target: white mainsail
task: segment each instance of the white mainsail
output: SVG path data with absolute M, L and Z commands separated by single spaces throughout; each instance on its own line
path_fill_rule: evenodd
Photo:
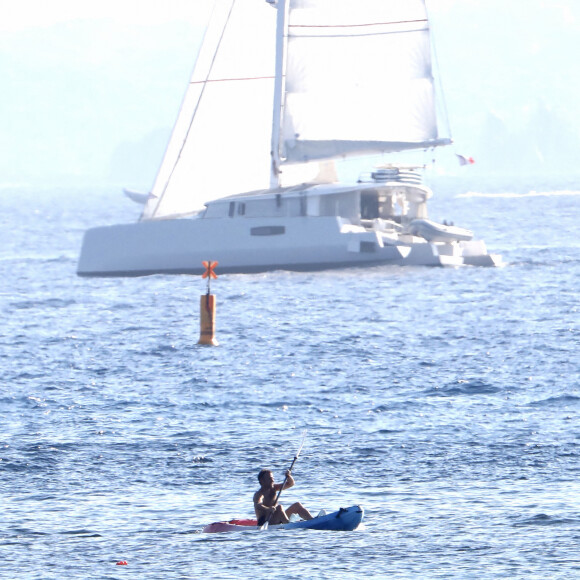
M 146 220 L 185 216 L 203 207 L 204 203 L 227 195 L 302 182 L 319 173 L 318 162 L 342 157 L 432 147 L 449 141 L 438 137 L 428 20 L 424 0 L 277 0 L 217 0 L 174 131 L 142 218 Z M 274 162 L 286 165 L 270 179 L 272 163 L 271 134 L 279 135 L 279 148 L 274 142 Z M 307 177 L 300 164 L 313 176 Z M 277 70 L 279 83 L 274 87 Z M 277 4 L 277 11 L 267 4 Z
M 447 142 L 438 140 L 434 84 L 432 72 L 429 26 L 424 0 L 285 0 L 289 3 L 287 21 L 287 48 L 283 110 L 281 159 L 292 162 L 430 147 Z

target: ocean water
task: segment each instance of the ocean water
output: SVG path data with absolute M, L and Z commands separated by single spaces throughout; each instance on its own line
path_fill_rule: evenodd
M 290 578 L 580 578 L 580 379 L 578 289 L 580 285 L 580 188 L 548 181 L 542 185 L 480 186 L 458 182 L 447 183 L 431 202 L 430 216 L 470 228 L 507 262 L 502 269 L 445 269 L 382 267 L 309 273 L 274 272 L 260 275 L 223 275 L 211 285 L 217 300 L 217 347 L 199 347 L 199 295 L 205 293 L 205 280 L 186 276 L 127 279 L 80 279 L 74 274 L 83 231 L 90 226 L 136 220 L 138 208 L 116 191 L 4 189 L 0 192 L 0 256 L 2 329 L 0 343 L 0 578 L 165 579 L 263 577 Z M 250 516 L 258 469 L 270 466 L 281 480 L 307 428 L 304 448 L 295 468 L 296 487 L 282 493 L 281 504 L 300 501 L 314 512 L 359 504 L 365 509 L 364 525 L 355 532 L 274 531 L 208 535 L 200 532 L 204 525 L 216 520 Z

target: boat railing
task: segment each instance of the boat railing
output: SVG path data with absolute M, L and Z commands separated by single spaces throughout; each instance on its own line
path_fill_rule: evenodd
M 361 225 L 367 229 L 379 232 L 400 232 L 403 230 L 403 226 L 399 223 L 391 219 L 376 218 L 374 219 L 361 219 L 360 221 Z
M 386 185 L 390 183 L 395 184 L 400 184 L 421 185 L 423 182 L 422 175 L 414 169 L 398 168 L 392 167 L 394 168 L 379 168 L 373 171 L 364 173 L 359 177 L 359 182 L 372 182 L 379 183 Z

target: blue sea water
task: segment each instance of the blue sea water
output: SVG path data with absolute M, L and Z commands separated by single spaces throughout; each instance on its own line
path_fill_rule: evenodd
M 223 275 L 216 282 L 218 347 L 199 347 L 199 302 L 206 285 L 199 277 L 162 276 L 134 279 L 80 279 L 74 274 L 82 236 L 87 227 L 135 220 L 139 209 L 117 191 L 5 189 L 0 192 L 0 303 L 2 314 L 0 353 L 0 579 L 124 578 L 165 579 L 264 577 L 289 578 L 580 578 L 580 389 L 578 289 L 580 285 L 580 193 L 575 183 L 475 188 L 455 181 L 438 191 L 430 206 L 431 217 L 471 228 L 508 263 L 501 269 L 466 268 L 454 269 L 382 267 L 309 273 L 274 272 L 260 275 Z M 282 494 L 281 503 L 300 501 L 314 512 L 361 504 L 366 511 L 363 528 L 351 533 L 288 531 L 206 535 L 200 529 L 214 520 L 251 516 L 258 469 L 269 466 L 281 480 L 306 429 L 304 449 L 295 467 L 296 486 Z

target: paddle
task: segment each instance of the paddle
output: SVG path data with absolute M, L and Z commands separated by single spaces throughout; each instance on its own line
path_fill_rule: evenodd
M 281 487 L 278 492 L 275 499 L 273 506 L 277 506 L 276 505 L 289 476 L 292 470 L 294 465 L 298 458 L 303 447 L 306 434 L 307 430 L 304 429 L 301 442 L 297 452 L 288 470 L 284 480 Z M 260 530 L 267 530 L 269 526 L 269 521 L 273 512 L 272 510 L 269 514 L 264 524 L 260 528 Z

